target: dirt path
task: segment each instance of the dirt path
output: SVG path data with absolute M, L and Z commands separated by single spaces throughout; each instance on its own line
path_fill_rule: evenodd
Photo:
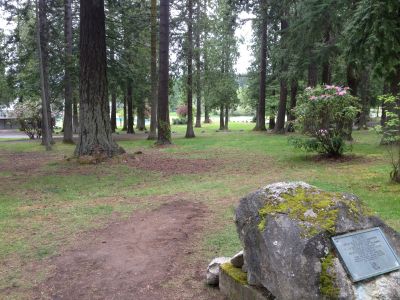
M 203 204 L 184 201 L 177 201 L 163 205 L 154 211 L 135 213 L 128 221 L 113 224 L 105 229 L 93 233 L 89 240 L 79 243 L 75 249 L 55 258 L 53 262 L 56 267 L 55 274 L 37 289 L 36 299 L 133 299 L 137 300 L 166 299 L 216 299 L 220 297 L 216 291 L 210 290 L 199 284 L 200 288 L 193 290 L 183 282 L 174 285 L 168 284 L 173 278 L 182 278 L 182 274 L 188 274 L 192 281 L 203 282 L 204 265 L 185 265 L 188 260 L 188 255 L 193 255 L 191 245 L 196 237 L 196 232 L 201 230 L 207 210 Z

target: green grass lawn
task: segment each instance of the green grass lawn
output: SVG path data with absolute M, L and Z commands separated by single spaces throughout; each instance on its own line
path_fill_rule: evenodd
M 174 146 L 166 148 L 155 148 L 152 141 L 141 139 L 118 141 L 129 154 L 141 150 L 144 154 L 155 153 L 177 159 L 183 164 L 189 160 L 207 159 L 216 166 L 205 172 L 193 172 L 181 174 L 166 174 L 153 169 L 133 168 L 118 159 L 97 165 L 80 165 L 65 158 L 72 155 L 74 146 L 57 143 L 52 152 L 47 152 L 35 141 L 0 141 L 0 262 L 2 266 L 0 272 L 0 295 L 13 289 L 12 297 L 21 298 L 42 278 L 46 277 L 46 260 L 53 255 L 68 248 L 80 233 L 104 226 L 110 220 L 127 218 L 135 210 L 154 209 L 164 202 L 177 197 L 190 201 L 194 200 L 204 202 L 211 212 L 205 228 L 215 228 L 211 231 L 204 230 L 203 237 L 197 246 L 203 260 L 207 260 L 216 255 L 231 255 L 240 248 L 233 221 L 234 208 L 241 197 L 262 186 L 278 181 L 301 180 L 330 191 L 344 191 L 356 194 L 375 212 L 397 230 L 400 230 L 400 186 L 390 183 L 388 174 L 390 169 L 385 149 L 379 145 L 379 138 L 375 133 L 366 131 L 354 132 L 352 158 L 341 162 L 316 160 L 314 156 L 294 149 L 288 143 L 288 137 L 250 131 L 254 124 L 230 123 L 230 132 L 217 132 L 217 123 L 195 129 L 196 139 L 183 139 L 186 126 L 172 126 Z M 27 164 L 21 163 L 15 167 L 9 163 L 21 161 Z M 33 263 L 41 267 L 30 268 Z

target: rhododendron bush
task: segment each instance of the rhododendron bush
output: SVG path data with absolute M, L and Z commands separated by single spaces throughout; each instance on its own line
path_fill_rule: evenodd
M 349 88 L 332 85 L 327 85 L 314 88 L 307 87 L 301 98 L 299 104 L 294 111 L 297 118 L 296 125 L 309 138 L 291 138 L 291 141 L 296 147 L 330 156 L 340 156 L 350 148 L 346 146 L 346 137 L 350 136 L 353 122 L 359 110 L 357 103 L 357 98 L 353 97 L 349 92 Z

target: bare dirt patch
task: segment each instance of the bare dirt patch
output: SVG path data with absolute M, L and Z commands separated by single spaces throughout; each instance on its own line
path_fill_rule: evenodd
M 33 172 L 38 170 L 44 165 L 50 161 L 57 159 L 62 159 L 62 156 L 56 154 L 42 153 L 34 152 L 36 153 L 25 152 L 27 153 L 18 153 L 0 152 L 0 170 L 4 171 L 19 172 Z
M 164 205 L 153 211 L 135 213 L 128 221 L 114 223 L 105 229 L 90 234 L 89 240 L 81 242 L 74 250 L 68 251 L 62 255 L 53 259 L 51 263 L 55 265 L 55 272 L 50 278 L 37 288 L 35 299 L 134 299 L 138 300 L 161 299 L 221 299 L 216 291 L 205 288 L 186 291 L 185 282 L 180 282 L 178 286 L 167 285 L 169 281 L 181 277 L 182 273 L 189 274 L 192 281 L 203 282 L 203 265 L 193 264 L 186 264 L 190 255 L 195 255 L 193 247 L 196 237 L 196 232 L 201 231 L 208 210 L 203 204 L 184 201 L 175 201 Z
M 171 155 L 165 154 L 159 151 L 147 151 L 139 154 L 126 154 L 117 158 L 116 163 L 124 163 L 133 168 L 160 172 L 166 175 L 187 174 L 193 174 L 210 172 L 217 169 L 222 164 L 215 159 L 188 158 L 178 157 Z

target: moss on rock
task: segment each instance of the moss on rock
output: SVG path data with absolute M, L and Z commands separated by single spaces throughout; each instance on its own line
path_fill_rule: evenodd
M 247 285 L 247 273 L 244 272 L 239 268 L 234 267 L 231 263 L 224 263 L 226 264 L 222 264 L 220 267 L 224 272 L 240 284 Z
M 321 265 L 320 286 L 320 290 L 322 295 L 327 299 L 338 299 L 339 293 L 339 289 L 336 287 L 335 282 L 336 278 L 334 273 L 329 270 L 333 268 L 333 263 L 334 255 L 331 253 L 321 260 Z
M 335 207 L 337 194 L 320 191 L 316 189 L 307 189 L 299 187 L 291 194 L 283 194 L 279 196 L 284 200 L 275 202 L 273 201 L 267 203 L 264 207 L 259 210 L 261 221 L 258 228 L 262 231 L 265 229 L 266 223 L 266 216 L 281 213 L 289 215 L 294 220 L 301 221 L 306 236 L 311 236 L 316 234 L 320 231 L 326 231 L 332 234 L 335 232 L 335 225 L 338 213 L 338 211 Z

